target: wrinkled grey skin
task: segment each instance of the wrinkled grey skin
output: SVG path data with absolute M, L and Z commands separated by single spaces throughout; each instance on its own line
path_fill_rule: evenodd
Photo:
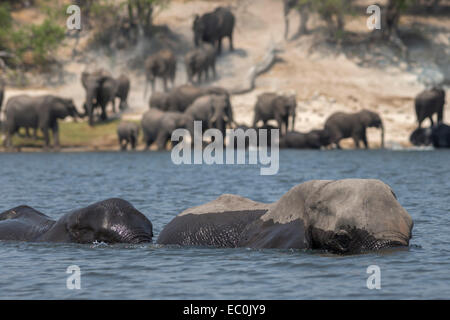
M 166 225 L 160 234 L 157 243 L 162 244 L 202 246 L 294 249 L 317 249 L 339 254 L 354 254 L 387 248 L 408 246 L 413 226 L 413 222 L 410 215 L 398 202 L 394 193 L 390 187 L 379 180 L 367 179 L 346 179 L 337 181 L 325 180 L 313 180 L 297 185 L 276 202 L 271 204 L 260 203 L 234 195 L 224 195 L 213 201 L 203 205 L 185 210 Z
M 258 122 L 263 121 L 265 126 L 269 120 L 276 120 L 280 131 L 280 135 L 285 134 L 289 129 L 289 117 L 291 117 L 291 130 L 294 130 L 297 104 L 295 95 L 286 96 L 282 95 L 278 95 L 275 93 L 263 93 L 257 97 L 257 101 L 254 108 L 254 112 L 253 127 L 256 127 Z
M 193 118 L 183 113 L 170 111 L 166 112 L 152 108 L 142 115 L 141 125 L 143 133 L 143 140 L 145 144 L 145 151 L 155 142 L 158 150 L 165 150 L 167 142 L 171 139 L 172 132 L 176 129 L 183 128 L 188 130 L 193 135 Z
M 287 134 L 280 138 L 279 147 L 282 148 L 310 149 L 319 149 L 328 145 L 330 141 L 328 133 L 326 130 L 312 130 L 312 131 L 305 133 L 295 131 L 291 131 L 287 132 Z
M 215 79 L 217 75 L 216 72 L 216 55 L 214 47 L 209 43 L 205 43 L 200 47 L 192 50 L 185 55 L 185 63 L 186 71 L 189 83 L 193 82 L 195 76 L 197 76 L 197 83 L 201 83 L 203 77 L 205 82 L 209 80 L 209 71 L 210 69 Z
M 450 126 L 442 123 L 435 126 L 427 128 L 418 128 L 414 130 L 410 136 L 410 141 L 413 145 L 420 146 L 425 146 L 432 145 L 436 148 L 450 148 Z
M 297 0 L 283 0 L 283 8 L 285 25 L 285 29 L 284 38 L 286 39 L 288 38 L 289 28 L 289 20 L 288 16 L 291 10 L 296 10 L 299 12 L 300 16 L 300 21 L 299 28 L 297 34 L 298 36 L 307 32 L 307 28 L 308 14 L 309 4 L 307 4 L 299 5 L 299 1 Z
M 431 122 L 431 126 L 435 126 L 432 117 L 436 112 L 437 116 L 437 123 L 441 123 L 443 119 L 443 114 L 445 102 L 445 91 L 441 88 L 436 87 L 419 93 L 415 99 L 415 108 L 418 124 L 419 129 L 423 121 L 427 118 L 429 118 Z
M 115 79 L 108 73 L 104 70 L 100 69 L 91 73 L 84 71 L 82 72 L 81 79 L 82 84 L 86 92 L 86 97 L 84 105 L 85 115 L 89 117 L 89 125 L 94 125 L 94 112 L 95 108 L 101 108 L 101 120 L 107 120 L 106 108 L 110 101 L 113 105 L 113 109 L 115 112 L 115 99 L 118 85 Z
M 174 54 L 171 50 L 167 49 L 163 49 L 152 55 L 148 57 L 145 63 L 146 83 L 145 87 L 144 98 L 148 97 L 147 96 L 147 91 L 149 81 L 152 87 L 152 92 L 156 91 L 155 90 L 155 81 L 157 77 L 162 78 L 164 87 L 164 91 L 167 91 L 167 81 L 170 80 L 173 88 L 174 86 L 176 71 L 176 58 Z
M 207 95 L 198 98 L 183 112 L 193 118 L 193 120 L 202 121 L 202 130 L 204 131 L 210 128 L 218 128 L 225 136 L 225 130 L 227 126 L 231 126 L 234 122 L 231 104 L 228 96 L 222 95 Z
M 360 147 L 359 141 L 363 142 L 366 149 L 369 148 L 366 135 L 366 131 L 367 127 L 373 127 L 381 129 L 381 147 L 384 148 L 384 127 L 379 114 L 368 110 L 362 110 L 356 113 L 351 113 L 337 112 L 332 114 L 325 122 L 325 128 L 328 132 L 330 137 L 330 143 L 334 144 L 340 149 L 339 141 L 342 139 L 352 137 L 356 148 Z
M 220 87 L 196 87 L 190 84 L 186 84 L 175 88 L 166 94 L 162 94 L 158 93 L 151 97 L 150 102 L 150 106 L 166 111 L 173 111 L 184 112 L 198 97 L 211 94 L 222 95 L 230 96 L 227 90 Z
M 23 95 L 19 95 L 10 98 L 5 107 L 6 120 L 5 127 L 6 134 L 5 145 L 7 148 L 12 147 L 12 135 L 19 131 L 19 127 L 31 128 L 35 130 L 41 129 L 44 135 L 45 144 L 45 148 L 49 148 L 49 130 L 52 130 L 53 141 L 54 147 L 59 148 L 59 134 L 58 119 L 64 119 L 68 116 L 74 117 L 81 117 L 76 108 L 72 99 L 67 99 L 51 95 L 33 96 Z
M 128 144 L 130 144 L 132 150 L 135 150 L 139 135 L 140 129 L 139 125 L 138 124 L 134 122 L 123 121 L 119 123 L 117 130 L 119 144 L 122 151 L 123 151 L 127 150 Z
M 117 198 L 113 198 L 98 202 L 87 207 L 73 211 L 64 215 L 56 221 L 42 213 L 28 206 L 19 206 L 4 212 L 0 214 L 0 240 L 38 242 L 83 243 L 103 242 L 108 243 L 136 243 L 151 242 L 153 235 L 151 222 L 128 202 Z
M 195 45 L 199 46 L 201 42 L 207 42 L 211 44 L 215 47 L 217 47 L 217 52 L 220 54 L 222 50 L 222 40 L 224 37 L 228 37 L 230 46 L 230 51 L 234 51 L 233 44 L 233 31 L 235 23 L 235 18 L 229 9 L 222 7 L 218 7 L 212 12 L 207 13 L 201 16 L 196 16 L 193 23 L 194 41 Z
M 128 108 L 128 103 L 127 101 L 130 88 L 130 81 L 128 77 L 122 74 L 116 80 L 117 86 L 116 93 L 115 97 L 119 98 L 120 102 L 119 103 L 119 108 L 120 110 L 124 110 Z M 114 104 L 114 113 L 115 111 L 115 102 Z

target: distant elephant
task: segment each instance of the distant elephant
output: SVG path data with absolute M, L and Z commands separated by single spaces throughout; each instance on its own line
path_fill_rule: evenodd
M 157 92 L 152 92 L 151 96 L 149 100 L 149 108 L 154 108 L 159 109 L 163 111 L 168 111 L 168 110 L 170 106 L 170 94 L 167 92 L 161 92 L 155 91 Z
M 229 38 L 230 47 L 230 51 L 234 51 L 233 44 L 233 31 L 235 24 L 235 18 L 233 14 L 229 9 L 222 7 L 218 7 L 213 12 L 209 12 L 201 16 L 196 15 L 193 23 L 194 41 L 195 45 L 199 46 L 202 41 L 210 43 L 215 47 L 217 46 L 218 53 L 220 54 L 222 49 L 222 38 L 227 37 Z
M 434 113 L 437 113 L 437 122 L 440 123 L 442 122 L 445 102 L 445 91 L 440 88 L 435 87 L 429 90 L 426 90 L 417 95 L 415 99 L 415 108 L 418 124 L 419 129 L 423 121 L 427 118 L 429 118 L 431 122 L 431 126 L 435 126 L 432 117 Z
M 280 136 L 286 133 L 289 129 L 289 117 L 291 117 L 291 130 L 294 130 L 297 104 L 295 95 L 291 95 L 287 96 L 274 93 L 263 93 L 258 96 L 254 109 L 253 127 L 256 127 L 258 122 L 263 121 L 265 126 L 269 120 L 276 120 L 280 131 Z
M 8 210 L 0 214 L 0 240 L 15 241 L 40 242 L 75 243 L 91 244 L 95 242 L 112 243 L 139 243 L 152 242 L 153 232 L 152 223 L 140 212 L 127 201 L 117 198 L 113 198 L 98 202 L 84 208 L 72 211 L 63 215 L 56 221 L 44 214 L 28 206 L 23 205 Z
M 189 83 L 192 83 L 195 76 L 197 76 L 197 83 L 201 83 L 203 77 L 205 81 L 209 81 L 209 70 L 211 69 L 214 78 L 216 78 L 216 55 L 214 47 L 209 43 L 205 43 L 200 47 L 192 50 L 185 55 L 185 61 L 186 71 Z
M 116 80 L 117 84 L 116 95 L 114 96 L 120 99 L 119 106 L 119 110 L 124 110 L 128 108 L 128 104 L 127 101 L 130 88 L 130 81 L 128 77 L 124 75 L 120 75 Z
M 258 248 L 295 249 L 323 250 L 337 254 L 356 254 L 388 248 L 407 247 L 412 235 L 413 221 L 410 215 L 401 205 L 392 189 L 380 180 L 370 179 L 345 179 L 343 180 L 314 180 L 305 182 L 295 186 L 274 203 L 260 203 L 237 195 L 225 194 L 208 203 L 187 209 L 174 218 L 161 231 L 157 240 L 158 244 L 165 245 Z
M 294 9 L 298 11 L 300 15 L 300 21 L 299 28 L 297 33 L 298 35 L 303 34 L 307 32 L 308 10 L 309 4 L 305 2 L 305 3 L 300 5 L 298 0 L 283 0 L 283 9 L 284 13 L 285 29 L 284 38 L 286 39 L 288 38 L 289 28 L 289 20 L 288 16 L 291 10 L 295 10 Z
M 163 49 L 152 55 L 147 58 L 145 62 L 146 83 L 145 87 L 144 98 L 147 97 L 147 93 L 148 83 L 151 82 L 152 88 L 153 93 L 155 89 L 155 81 L 157 77 L 163 78 L 164 91 L 167 91 L 167 80 L 170 80 L 172 84 L 172 88 L 174 86 L 176 71 L 176 59 L 175 55 L 171 50 L 167 49 Z
M 138 139 L 140 129 L 138 124 L 134 122 L 123 121 L 119 123 L 117 130 L 118 137 L 119 143 L 120 146 L 123 151 L 127 150 L 128 144 L 130 143 L 132 149 L 135 150 Z
M 169 91 L 167 95 L 159 94 L 151 98 L 150 104 L 162 110 L 169 111 L 173 111 L 184 112 L 198 97 L 211 94 L 222 95 L 230 96 L 227 90 L 220 87 L 196 87 L 187 83 L 186 85 L 179 86 Z
M 193 118 L 186 114 L 178 112 L 164 112 L 160 110 L 151 108 L 142 116 L 141 125 L 143 132 L 143 142 L 144 140 L 146 150 L 155 142 L 158 150 L 165 150 L 166 143 L 171 139 L 171 135 L 173 131 L 179 128 L 187 129 L 193 136 Z
M 312 130 L 312 131 L 305 133 L 294 131 L 290 131 L 285 135 L 280 138 L 279 148 L 283 148 L 310 149 L 319 149 L 328 145 L 330 140 L 327 130 Z
M 271 138 L 272 130 L 278 130 L 278 128 L 269 125 L 261 126 L 263 127 L 252 128 L 246 125 L 242 124 L 236 124 L 235 129 L 234 127 L 235 136 L 237 135 L 237 131 L 235 131 L 240 129 L 244 131 L 244 135 L 249 129 L 254 129 L 256 132 L 256 145 L 250 141 L 250 135 L 245 136 L 245 141 L 243 145 L 238 144 L 238 137 L 236 137 L 231 141 L 227 142 L 233 144 L 235 149 L 243 148 L 247 149 L 251 146 L 254 147 L 258 147 L 258 148 L 263 146 L 269 148 L 271 147 L 271 142 L 272 142 Z M 265 130 L 265 141 L 263 144 L 260 138 L 264 137 L 262 130 Z
M 32 96 L 24 95 L 20 95 L 9 98 L 5 108 L 6 118 L 6 123 L 5 127 L 6 131 L 5 147 L 12 147 L 12 135 L 17 132 L 22 127 L 37 129 L 41 129 L 44 135 L 45 143 L 45 148 L 49 148 L 49 129 L 51 129 L 53 134 L 53 144 L 57 149 L 59 146 L 58 119 L 63 119 L 69 116 L 74 117 L 81 117 L 76 108 L 72 99 L 67 99 L 51 95 Z
M 373 127 L 381 129 L 381 147 L 384 148 L 384 127 L 380 116 L 376 113 L 365 109 L 355 113 L 351 113 L 337 112 L 332 114 L 325 122 L 325 130 L 327 130 L 330 137 L 330 143 L 335 144 L 337 148 L 341 149 L 339 142 L 342 139 L 351 137 L 354 141 L 356 149 L 360 147 L 359 141 L 363 142 L 366 149 L 369 148 L 366 135 L 366 131 L 367 127 Z
M 3 79 L 1 77 L 0 80 L 0 114 L 1 114 L 3 99 L 4 99 L 4 95 L 5 83 Z
M 436 148 L 450 148 L 450 126 L 443 123 L 441 123 L 435 126 L 427 128 L 418 128 L 412 132 L 410 136 L 410 140 L 413 145 L 420 146 L 425 146 L 432 145 Z
M 106 108 L 110 101 L 113 105 L 113 109 L 115 109 L 115 100 L 117 89 L 117 83 L 115 79 L 102 69 L 90 73 L 85 71 L 81 74 L 81 81 L 86 93 L 86 97 L 84 105 L 85 115 L 89 117 L 89 125 L 94 125 L 94 112 L 95 108 L 100 107 L 101 109 L 101 120 L 107 120 Z
M 231 126 L 234 122 L 231 104 L 228 96 L 222 95 L 206 95 L 198 98 L 183 112 L 197 121 L 202 121 L 202 129 L 206 130 L 210 128 L 216 128 L 220 130 L 225 137 L 225 130 L 227 125 Z

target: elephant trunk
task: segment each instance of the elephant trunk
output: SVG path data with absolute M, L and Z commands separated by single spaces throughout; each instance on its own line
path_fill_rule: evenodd
M 382 124 L 380 125 L 381 133 L 381 148 L 384 148 L 385 146 L 385 132 L 384 125 Z
M 294 131 L 295 129 L 295 120 L 296 116 L 295 111 L 292 115 L 292 123 L 291 130 Z M 288 128 L 287 129 L 286 127 L 287 131 L 289 131 Z

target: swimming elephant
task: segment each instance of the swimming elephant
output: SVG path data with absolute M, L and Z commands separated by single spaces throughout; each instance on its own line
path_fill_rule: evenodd
M 193 23 L 194 41 L 195 45 L 199 46 L 202 41 L 210 43 L 215 47 L 217 46 L 218 55 L 220 54 L 222 49 L 222 38 L 229 37 L 230 51 L 234 51 L 233 44 L 233 32 L 235 24 L 235 18 L 233 14 L 229 9 L 222 7 L 217 7 L 213 12 L 209 12 L 201 16 L 196 15 Z
M 137 123 L 133 122 L 125 121 L 123 121 L 119 123 L 117 130 L 118 138 L 120 147 L 123 151 L 127 150 L 128 144 L 130 144 L 132 150 L 135 150 L 139 135 L 140 129 L 139 125 Z
M 418 146 L 425 146 L 432 145 L 436 148 L 450 148 L 450 126 L 443 123 L 441 123 L 435 126 L 427 128 L 418 128 L 414 130 L 410 136 L 410 141 L 413 145 Z
M 144 98 L 148 97 L 147 96 L 147 92 L 148 84 L 151 81 L 152 91 L 153 93 L 155 89 L 155 81 L 158 77 L 163 79 L 164 91 L 167 91 L 167 81 L 170 80 L 172 87 L 174 86 L 176 71 L 176 59 L 175 55 L 171 50 L 167 49 L 163 49 L 148 57 L 145 62 L 145 66 L 146 82 L 144 94 Z
M 392 189 L 381 181 L 372 179 L 347 179 L 343 180 L 314 180 L 303 183 L 292 188 L 276 202 L 269 204 L 257 202 L 235 195 L 224 195 L 206 204 L 185 210 L 166 225 L 159 235 L 157 243 L 167 245 L 230 247 L 269 248 L 288 249 L 318 249 L 340 254 L 352 254 L 392 247 L 408 246 L 413 226 L 413 222 L 410 215 L 399 203 Z
M 352 137 L 356 148 L 360 148 L 359 141 L 363 141 L 365 148 L 369 148 L 366 135 L 366 131 L 367 127 L 375 127 L 381 129 L 381 147 L 384 148 L 384 127 L 380 116 L 376 113 L 365 109 L 355 113 L 351 113 L 337 112 L 332 114 L 325 122 L 325 130 L 327 130 L 330 137 L 330 143 L 335 144 L 340 149 L 339 141 L 342 139 Z
M 158 150 L 164 150 L 167 142 L 171 139 L 171 135 L 173 131 L 179 128 L 187 129 L 193 137 L 193 118 L 188 115 L 183 113 L 170 111 L 166 112 L 152 108 L 142 115 L 141 125 L 143 132 L 143 141 L 144 141 L 146 151 L 155 141 Z
M 311 130 L 310 132 L 304 133 L 299 132 L 295 131 L 290 131 L 280 138 L 279 147 L 282 148 L 311 149 L 319 149 L 326 146 L 330 144 L 330 140 L 328 132 L 325 130 Z
M 59 132 L 58 119 L 64 119 L 68 116 L 74 117 L 83 117 L 77 110 L 72 99 L 68 99 L 50 95 L 31 96 L 25 95 L 19 95 L 10 98 L 5 107 L 6 120 L 5 125 L 6 138 L 4 142 L 6 147 L 12 147 L 12 136 L 18 131 L 20 127 L 31 128 L 35 130 L 41 129 L 44 135 L 45 144 L 44 148 L 49 148 L 49 130 L 52 130 L 53 141 L 54 147 L 59 148 Z
M 152 94 L 150 101 L 150 106 L 166 111 L 174 111 L 183 112 L 199 97 L 210 94 L 223 95 L 230 96 L 227 90 L 220 87 L 215 87 L 211 86 L 207 87 L 197 87 L 190 84 L 187 84 L 174 88 L 167 93 L 155 93 L 155 95 Z
M 291 130 L 294 130 L 297 104 L 295 95 L 279 95 L 275 93 L 263 93 L 258 96 L 254 109 L 253 127 L 256 127 L 258 122 L 263 121 L 266 126 L 268 120 L 276 120 L 280 131 L 280 135 L 285 134 L 289 129 L 289 117 L 291 117 Z
M 186 109 L 184 113 L 190 116 L 193 120 L 202 121 L 202 131 L 206 130 L 210 128 L 216 128 L 220 130 L 225 137 L 225 130 L 227 125 L 231 126 L 234 122 L 232 109 L 229 97 L 224 95 L 206 95 L 198 98 Z
M 415 108 L 418 124 L 419 129 L 423 121 L 427 118 L 430 118 L 431 126 L 435 126 L 432 117 L 436 112 L 437 116 L 437 122 L 441 123 L 443 119 L 443 115 L 445 102 L 445 92 L 442 88 L 434 87 L 432 89 L 423 91 L 424 92 L 419 93 L 415 99 Z
M 209 81 L 209 71 L 211 71 L 215 79 L 217 75 L 216 72 L 216 53 L 214 48 L 210 43 L 205 43 L 200 47 L 192 50 L 188 52 L 185 56 L 185 63 L 186 71 L 189 83 L 192 83 L 195 76 L 197 76 L 197 83 L 201 83 L 203 77 L 205 81 Z
M 128 202 L 117 198 L 111 198 L 65 214 L 56 221 L 42 213 L 28 206 L 19 206 L 4 212 L 0 214 L 0 240 L 18 241 L 39 242 L 82 243 L 104 242 L 109 243 L 135 243 L 152 242 L 153 233 L 151 222 Z

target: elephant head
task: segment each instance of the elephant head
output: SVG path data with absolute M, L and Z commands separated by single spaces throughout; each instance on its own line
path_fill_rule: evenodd
M 192 29 L 194 34 L 194 42 L 196 47 L 198 47 L 199 46 L 201 41 L 202 41 L 202 36 L 205 30 L 205 25 L 199 15 L 196 15 L 194 19 L 193 25 Z
M 52 104 L 52 109 L 51 111 L 54 117 L 61 119 L 68 117 L 66 116 L 71 116 L 75 121 L 77 117 L 81 118 L 83 115 L 78 112 L 73 101 L 73 99 L 68 99 L 57 97 L 52 97 L 54 100 Z
M 209 122 L 210 129 L 215 124 L 217 128 L 223 133 L 227 124 L 231 125 L 234 122 L 233 117 L 231 105 L 229 97 L 225 95 L 211 95 L 211 102 L 214 109 L 214 113 Z
M 384 127 L 383 123 L 379 114 L 368 110 L 363 109 L 365 110 L 360 111 L 358 115 L 359 118 L 364 127 L 372 127 L 379 128 L 381 131 L 381 147 L 384 148 Z
M 292 123 L 291 124 L 291 129 L 294 130 L 295 128 L 296 109 L 297 106 L 296 95 L 294 94 L 286 97 L 287 103 L 286 105 L 288 109 L 288 114 L 291 118 Z

